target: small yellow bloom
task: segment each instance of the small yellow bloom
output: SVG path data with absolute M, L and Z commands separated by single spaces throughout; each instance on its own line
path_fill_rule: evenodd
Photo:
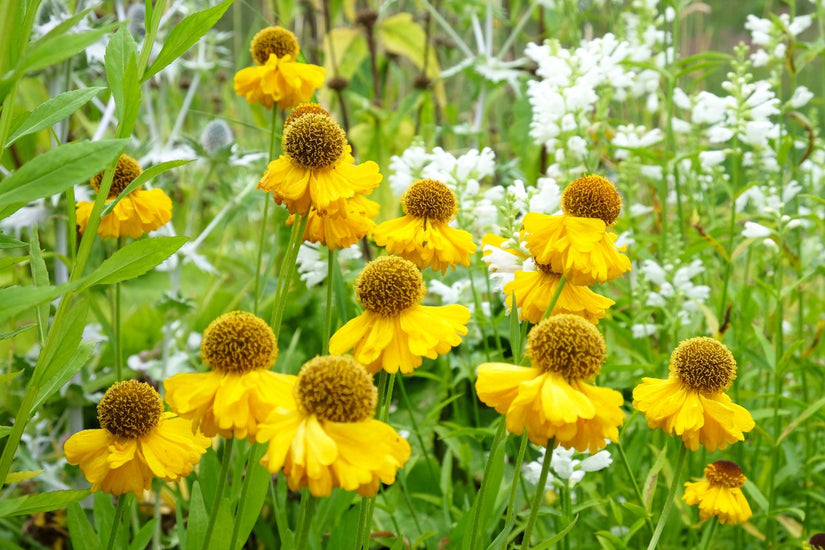
M 297 39 L 293 33 L 281 27 L 269 27 L 256 34 L 252 41 L 250 50 L 257 65 L 245 68 L 237 72 L 234 78 L 234 87 L 237 94 L 245 97 L 249 103 L 257 103 L 271 109 L 276 102 L 281 109 L 293 107 L 301 102 L 308 101 L 323 83 L 325 72 L 324 68 L 311 64 L 297 62 L 299 47 Z
M 204 332 L 201 347 L 201 359 L 213 370 L 203 373 L 181 373 L 165 380 L 166 398 L 171 408 L 182 417 L 192 419 L 192 430 L 199 429 L 210 438 L 218 434 L 226 438 L 248 439 L 255 441 L 259 423 L 280 403 L 290 395 L 291 390 L 281 377 L 269 370 L 275 361 L 278 351 L 274 334 L 267 323 L 251 313 L 235 311 L 220 316 L 211 323 Z
M 212 442 L 192 429 L 190 421 L 178 417 L 173 413 L 164 413 L 162 400 L 157 392 L 148 384 L 134 380 L 128 380 L 114 385 L 107 390 L 97 408 L 100 429 L 83 430 L 71 436 L 63 446 L 69 464 L 79 465 L 94 492 L 100 490 L 115 495 L 131 492 L 138 496 L 151 487 L 152 478 L 158 477 L 167 481 L 174 481 L 188 475 Z
M 528 249 L 539 262 L 550 266 L 554 272 L 563 274 L 568 281 L 576 285 L 586 286 L 613 279 L 631 269 L 630 260 L 615 245 L 616 235 L 607 231 L 607 227 L 614 223 L 621 210 L 621 199 L 612 183 L 602 177 L 590 175 L 580 178 L 570 183 L 562 195 L 562 215 L 551 216 L 529 212 L 524 219 L 524 231 Z
M 385 246 L 388 253 L 398 255 L 413 262 L 421 269 L 430 267 L 445 274 L 448 267 L 454 267 L 457 263 L 469 267 L 470 255 L 477 249 L 469 232 L 448 225 L 458 211 L 457 201 L 454 193 L 444 183 L 430 179 L 424 179 L 415 182 L 407 189 L 401 199 L 404 216 L 381 223 L 374 229 L 374 239 L 379 246 Z
M 368 263 L 356 279 L 355 291 L 365 310 L 362 314 L 348 322 L 333 335 L 329 343 L 330 353 L 343 354 L 351 350 L 355 359 L 373 373 L 383 369 L 391 373 L 400 372 L 408 374 L 422 364 L 422 357 L 434 358 L 460 344 L 463 335 L 467 334 L 466 325 L 469 321 L 470 311 L 462 305 L 426 306 L 421 305 L 425 290 L 421 274 L 412 262 L 395 256 L 385 256 Z
M 621 408 L 623 396 L 615 390 L 591 385 L 586 382 L 598 374 L 607 352 L 604 339 L 594 325 L 577 315 L 554 315 L 534 326 L 529 335 L 526 350 L 532 366 L 524 367 L 502 363 L 486 363 L 479 366 L 476 388 L 479 399 L 506 416 L 507 429 L 512 433 L 520 435 L 525 429 L 529 438 L 534 444 L 546 446 L 550 438 L 555 438 L 555 444 L 593 453 L 605 447 L 605 439 L 616 440 L 625 415 Z
M 116 204 L 112 212 L 102 218 L 97 231 L 101 238 L 117 238 L 126 236 L 137 238 L 168 223 L 171 219 L 172 201 L 162 189 L 145 190 L 138 188 L 127 195 Z M 120 155 L 106 203 L 111 202 L 136 178 L 141 174 L 142 170 L 137 161 L 128 155 Z M 81 233 L 85 232 L 93 207 L 93 202 L 82 201 L 76 204 L 76 220 Z M 102 171 L 92 178 L 90 182 L 95 191 L 99 190 L 103 175 Z
M 333 488 L 339 487 L 363 496 L 375 496 L 381 482 L 390 484 L 395 481 L 396 473 L 410 457 L 410 446 L 392 427 L 373 418 L 378 395 L 370 376 L 363 367 L 347 357 L 324 356 L 315 358 L 304 364 L 298 376 L 280 375 L 292 389 L 290 399 L 282 402 L 259 427 L 259 440 L 270 442 L 261 463 L 273 473 L 283 470 L 290 489 L 295 491 L 307 486 L 315 497 L 329 496 Z
M 349 247 L 371 233 L 376 224 L 373 220 L 379 211 L 379 204 L 359 194 L 344 200 L 346 205 L 344 209 L 331 214 L 319 214 L 316 209 L 311 208 L 304 236 L 304 241 L 319 243 L 331 249 L 340 249 Z M 286 225 L 294 224 L 294 216 L 290 216 Z
M 382 179 L 377 163 L 370 161 L 356 165 L 344 131 L 327 114 L 308 112 L 294 119 L 284 128 L 283 141 L 283 155 L 271 162 L 258 185 L 259 189 L 272 193 L 276 203 L 285 205 L 290 213 L 306 215 L 312 206 L 324 216 L 347 210 L 346 200 L 358 194 L 368 194 L 378 186 Z
M 712 516 L 716 516 L 722 524 L 735 524 L 747 521 L 752 515 L 751 509 L 741 489 L 747 479 L 743 474 L 739 466 L 734 462 L 719 460 L 707 466 L 704 471 L 705 479 L 698 482 L 685 482 L 685 492 L 682 498 L 688 505 L 699 504 L 700 517 L 703 521 Z
M 633 406 L 644 414 L 650 428 L 662 428 L 666 433 L 678 435 L 689 449 L 696 450 L 700 444 L 710 451 L 726 448 L 728 444 L 744 440 L 744 433 L 753 429 L 755 424 L 751 414 L 744 408 L 734 403 L 725 392 L 735 379 L 737 366 L 734 357 L 725 345 L 708 337 L 696 337 L 681 342 L 671 355 L 668 379 L 645 378 L 633 391 Z

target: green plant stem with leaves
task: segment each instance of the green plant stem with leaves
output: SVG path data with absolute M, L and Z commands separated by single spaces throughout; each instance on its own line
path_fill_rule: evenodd
M 217 522 L 217 514 L 219 509 L 224 487 L 229 484 L 229 478 L 228 476 L 234 442 L 234 438 L 229 437 L 225 441 L 221 463 L 221 467 L 218 479 L 215 495 L 210 512 L 207 528 L 202 546 L 202 550 L 208 550 L 214 528 Z
M 336 251 L 332 248 L 328 248 L 326 287 L 325 317 L 322 340 L 322 355 L 327 355 L 329 352 L 329 342 L 332 332 L 333 306 L 333 283 L 334 269 L 336 258 Z
M 262 271 L 262 260 L 266 237 L 268 233 L 268 217 L 270 204 L 273 198 L 267 193 L 264 197 L 264 208 L 261 225 L 255 269 L 255 277 L 253 301 L 253 313 L 257 315 L 259 309 L 260 291 L 260 282 Z M 278 126 L 278 116 L 279 110 L 273 106 L 272 111 L 269 147 L 269 162 L 273 161 L 277 155 L 280 142 L 277 132 Z
M 555 438 L 550 438 L 545 447 L 545 453 L 535 494 L 525 528 L 521 548 L 525 550 L 530 548 L 532 535 L 540 506 L 546 491 L 546 484 L 552 460 L 552 453 L 555 446 Z
M 107 541 L 106 550 L 113 550 L 115 546 L 115 542 L 118 530 L 130 495 L 128 493 L 120 496 L 116 506 L 112 523 Z
M 682 475 L 681 475 L 687 452 L 687 447 L 683 444 L 681 444 L 676 466 L 674 470 L 673 478 L 660 516 L 648 546 L 648 550 L 654 550 L 657 546 L 662 533 L 667 522 L 667 520 L 679 487 Z

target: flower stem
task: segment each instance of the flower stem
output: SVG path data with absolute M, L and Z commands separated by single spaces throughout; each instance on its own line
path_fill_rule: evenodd
M 636 479 L 631 469 L 622 445 L 617 441 L 616 448 L 618 449 L 620 458 L 628 476 L 632 483 L 635 494 L 641 507 L 645 509 L 644 499 Z M 652 534 L 655 530 L 649 514 L 646 514 L 645 519 L 648 526 Z
M 122 350 L 121 309 L 121 283 L 115 283 L 113 290 L 113 325 L 114 339 L 113 346 L 115 367 L 116 381 L 120 381 L 123 379 L 122 366 L 123 365 Z M 121 248 L 122 242 L 122 237 L 118 237 L 115 252 Z
M 301 216 L 296 214 L 293 224 L 290 240 L 282 260 L 272 317 L 271 326 L 276 336 L 279 334 L 281 322 L 286 303 L 286 295 L 289 289 L 292 277 L 295 271 L 295 261 L 297 257 L 298 250 L 302 242 L 309 215 Z
M 478 541 L 484 528 L 481 524 L 481 512 L 486 493 L 489 488 L 488 482 L 493 465 L 493 460 L 496 454 L 498 447 L 506 437 L 506 420 L 500 419 L 498 428 L 494 437 L 492 445 L 486 461 L 484 473 L 475 502 L 473 525 L 471 531 L 470 548 L 474 549 L 479 547 Z
M 261 228 L 258 246 L 257 256 L 255 266 L 255 271 L 253 303 L 253 312 L 256 316 L 258 314 L 260 295 L 260 284 L 264 243 L 267 232 L 268 211 L 271 200 L 268 194 L 264 197 L 265 203 L 261 224 Z
M 234 550 L 237 546 L 238 539 L 240 535 L 240 528 L 243 512 L 243 505 L 246 499 L 249 489 L 251 474 L 251 469 L 256 461 L 263 453 L 258 454 L 259 444 L 254 442 L 250 447 L 246 460 L 245 473 L 241 491 L 238 502 L 238 507 L 232 534 L 231 538 L 231 542 L 228 548 Z
M 515 501 L 517 490 L 519 483 L 521 469 L 528 442 L 528 438 L 525 430 L 522 434 L 518 452 L 514 466 L 514 473 L 509 492 L 507 511 L 505 519 L 505 523 L 504 532 L 509 533 L 515 522 Z
M 116 507 L 112 525 L 109 535 L 108 541 L 106 546 L 107 550 L 113 550 L 117 533 L 126 505 L 129 494 L 124 494 L 119 497 Z
M 210 513 L 209 520 L 207 524 L 207 529 L 202 547 L 203 550 L 208 549 L 212 534 L 216 523 L 217 515 L 224 486 L 228 484 L 228 480 L 227 476 L 231 459 L 234 438 L 228 438 L 226 442 L 221 462 L 221 468 L 218 480 L 218 484 Z
M 656 548 L 664 528 L 680 483 L 681 473 L 685 460 L 687 452 L 687 448 L 683 444 L 680 448 L 680 452 L 671 485 L 667 495 L 666 500 L 654 532 L 652 537 L 648 546 L 648 550 L 652 550 Z
M 326 356 L 329 352 L 329 342 L 332 331 L 333 303 L 333 277 L 335 257 L 335 249 L 329 247 L 328 254 L 328 266 L 326 282 L 326 305 L 322 354 Z
M 300 512 L 296 529 L 296 537 L 295 549 L 302 549 L 307 548 L 307 542 L 312 518 L 317 507 L 318 499 L 310 494 L 308 490 L 305 490 L 302 495 Z
M 542 315 L 542 320 L 547 318 L 551 315 L 554 308 L 566 283 L 566 279 L 564 275 L 561 275 L 558 283 L 554 293 L 552 297 L 548 307 L 545 311 L 543 317 Z
M 706 529 L 705 533 L 703 537 L 702 546 L 702 550 L 708 550 L 710 547 L 710 543 L 713 539 L 714 533 L 718 523 L 716 516 L 712 516 Z
M 547 444 L 545 448 L 545 453 L 536 491 L 531 508 L 530 514 L 524 532 L 521 548 L 526 549 L 530 547 L 530 541 L 537 517 L 541 502 L 544 498 L 546 483 L 552 458 L 553 449 L 555 445 L 555 437 L 548 440 Z

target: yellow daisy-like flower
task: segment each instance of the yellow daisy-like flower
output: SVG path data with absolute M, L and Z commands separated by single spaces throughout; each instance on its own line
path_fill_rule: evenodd
M 383 369 L 391 374 L 399 371 L 408 374 L 422 364 L 422 357 L 435 358 L 459 344 L 466 333 L 471 311 L 462 305 L 424 306 L 420 304 L 425 291 L 421 273 L 412 262 L 396 256 L 383 256 L 368 263 L 356 279 L 355 292 L 365 311 L 339 329 L 330 339 L 329 348 L 332 354 L 344 354 L 351 350 L 355 359 L 373 373 Z
M 304 236 L 304 241 L 319 243 L 331 249 L 340 249 L 349 247 L 372 232 L 376 224 L 373 220 L 379 211 L 380 205 L 362 195 L 357 195 L 344 201 L 346 205 L 344 210 L 329 214 L 319 214 L 316 209 L 311 207 Z M 294 216 L 290 216 L 287 222 L 288 226 L 294 224 Z
M 728 444 L 744 440 L 744 433 L 754 428 L 755 424 L 751 414 L 744 408 L 734 403 L 725 392 L 729 388 L 736 376 L 737 363 L 726 346 L 713 338 L 697 337 L 682 341 L 671 354 L 668 379 L 645 378 L 633 391 L 633 406 L 644 414 L 651 428 L 662 428 L 666 433 L 678 435 L 689 449 L 696 450 L 700 444 L 710 451 L 726 448 Z
M 209 438 L 218 434 L 224 437 L 247 438 L 254 442 L 260 423 L 290 390 L 279 375 L 269 370 L 276 360 L 278 350 L 274 333 L 267 323 L 251 313 L 236 311 L 217 317 L 204 331 L 201 346 L 201 358 L 212 370 L 204 373 L 181 373 L 165 380 L 166 398 L 171 408 L 182 417 L 192 419 L 192 430 L 200 429 Z
M 97 408 L 98 418 L 101 428 L 84 430 L 71 436 L 63 446 L 69 464 L 79 465 L 94 492 L 100 490 L 115 495 L 132 492 L 137 496 L 151 488 L 152 478 L 157 477 L 172 482 L 188 475 L 212 441 L 192 429 L 190 421 L 164 411 L 163 402 L 157 391 L 148 384 L 134 380 L 128 380 L 114 385 L 107 390 Z
M 382 178 L 377 164 L 371 160 L 356 166 L 344 131 L 327 114 L 307 112 L 292 120 L 284 129 L 282 144 L 284 153 L 277 159 L 269 163 L 267 170 L 259 183 L 258 188 L 272 193 L 276 203 L 285 205 L 291 213 L 306 215 L 311 206 L 324 215 L 347 210 L 346 200 L 358 194 L 368 194 L 380 184 Z
M 752 515 L 752 511 L 741 489 L 747 479 L 743 474 L 739 466 L 734 462 L 719 460 L 707 466 L 704 471 L 705 479 L 698 482 L 685 482 L 685 492 L 682 498 L 688 505 L 699 504 L 700 517 L 703 521 L 715 515 L 722 524 L 735 524 L 747 521 Z
M 520 435 L 525 429 L 530 440 L 537 445 L 546 446 L 550 438 L 555 438 L 555 444 L 593 453 L 605 447 L 605 439 L 616 440 L 625 415 L 621 408 L 623 396 L 615 390 L 591 385 L 586 382 L 598 374 L 606 354 L 606 346 L 603 338 L 595 326 L 578 315 L 553 315 L 535 325 L 529 334 L 526 351 L 532 366 L 524 367 L 502 363 L 485 363 L 479 366 L 476 388 L 479 399 L 505 416 L 509 432 Z
M 145 190 L 138 188 L 127 195 L 116 204 L 112 212 L 102 218 L 97 231 L 101 238 L 117 238 L 126 236 L 136 238 L 169 222 L 171 218 L 172 202 L 162 189 Z M 106 201 L 108 203 L 115 199 L 143 170 L 135 159 L 125 154 L 119 157 L 110 189 Z M 76 220 L 81 233 L 85 232 L 93 207 L 93 202 L 82 201 L 76 204 Z M 91 178 L 90 183 L 97 193 L 103 177 L 103 171 Z
M 381 223 L 374 229 L 374 239 L 377 244 L 386 247 L 388 253 L 396 254 L 415 263 L 421 269 L 430 267 L 445 274 L 447 268 L 459 264 L 469 267 L 470 255 L 477 249 L 469 232 L 447 225 L 455 216 L 458 210 L 455 194 L 443 183 L 433 179 L 424 179 L 412 183 L 402 196 L 401 201 L 404 216 Z
M 562 215 L 551 216 L 529 212 L 524 219 L 524 228 L 527 247 L 540 263 L 550 265 L 553 271 L 563 274 L 568 281 L 577 285 L 586 286 L 613 279 L 631 269 L 630 260 L 615 246 L 616 234 L 606 232 L 607 228 L 615 221 L 621 210 L 621 198 L 612 183 L 600 176 L 588 175 L 571 182 L 562 194 Z
M 293 107 L 301 102 L 308 101 L 323 83 L 325 72 L 324 68 L 316 65 L 297 62 L 299 51 L 298 40 L 292 32 L 284 28 L 275 26 L 266 28 L 257 33 L 252 41 L 250 50 L 256 66 L 244 68 L 236 73 L 234 79 L 234 87 L 237 94 L 245 97 L 249 103 L 257 103 L 271 109 L 276 102 L 281 109 Z
M 512 309 L 512 299 L 514 293 L 519 311 L 519 318 L 537 324 L 544 316 L 561 279 L 561 275 L 553 271 L 550 266 L 538 263 L 517 249 L 506 246 L 507 242 L 503 237 L 487 234 L 482 238 L 483 250 L 483 259 L 489 266 L 490 270 L 502 279 L 506 274 L 508 281 L 502 289 L 508 309 Z M 615 302 L 592 291 L 586 287 L 565 283 L 551 314 L 572 314 L 579 315 L 596 324 L 598 320 L 605 317 L 606 311 Z
M 339 487 L 366 497 L 376 495 L 380 482 L 390 484 L 395 481 L 396 473 L 410 457 L 410 446 L 392 427 L 373 418 L 377 399 L 377 392 L 366 370 L 348 357 L 324 356 L 315 358 L 304 364 L 298 376 L 278 375 L 286 380 L 292 391 L 288 399 L 281 403 L 260 426 L 259 439 L 270 443 L 261 463 L 273 473 L 283 470 L 290 489 L 296 491 L 306 486 L 315 497 L 329 496 L 333 488 Z

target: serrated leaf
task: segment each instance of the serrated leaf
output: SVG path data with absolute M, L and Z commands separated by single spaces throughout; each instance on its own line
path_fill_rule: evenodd
M 68 506 L 67 513 L 67 522 L 70 538 L 74 548 L 84 548 L 90 550 L 97 550 L 102 548 L 97 534 L 92 527 L 84 510 L 75 502 Z
M 145 170 L 126 187 L 119 194 L 114 200 L 106 204 L 102 212 L 101 217 L 108 215 L 119 201 L 127 195 L 158 175 L 173 168 L 187 164 L 195 159 L 188 159 L 186 160 L 178 160 L 168 161 L 151 167 Z
M 116 252 L 106 260 L 92 273 L 87 277 L 80 291 L 96 284 L 111 284 L 138 277 L 156 266 L 175 252 L 189 239 L 184 236 L 160 237 L 142 239 L 131 243 Z
M 192 14 L 188 16 L 175 26 L 164 41 L 162 49 L 155 60 L 142 76 L 140 80 L 144 82 L 164 68 L 177 58 L 182 55 L 215 25 L 234 0 L 225 0 L 219 4 L 210 8 Z
M 37 107 L 30 113 L 15 124 L 13 132 L 6 142 L 5 147 L 9 146 L 19 138 L 51 126 L 69 116 L 93 98 L 97 94 L 106 89 L 103 87 L 91 87 L 63 93 L 51 98 Z
M 0 517 L 12 517 L 56 510 L 65 508 L 70 504 L 75 503 L 85 498 L 89 495 L 89 490 L 66 490 L 45 493 L 15 498 L 7 498 L 0 501 Z
M 80 181 L 87 180 L 110 164 L 125 148 L 127 140 L 104 140 L 96 142 L 82 141 L 69 143 L 58 147 L 36 157 L 25 164 L 0 183 L 0 207 L 7 216 L 29 202 L 63 192 Z
M 119 121 L 123 126 L 121 135 L 129 135 L 134 127 L 140 103 L 141 92 L 137 72 L 137 47 L 126 25 L 122 25 L 112 37 L 107 46 L 104 59 L 107 81 L 116 105 L 116 113 Z
M 16 239 L 7 235 L 0 233 L 0 249 L 6 249 L 23 247 L 28 246 L 25 242 Z
M 83 51 L 113 29 L 117 24 L 111 24 L 89 31 L 80 33 L 64 34 L 56 36 L 46 35 L 32 44 L 14 72 L 19 76 L 57 64 Z

